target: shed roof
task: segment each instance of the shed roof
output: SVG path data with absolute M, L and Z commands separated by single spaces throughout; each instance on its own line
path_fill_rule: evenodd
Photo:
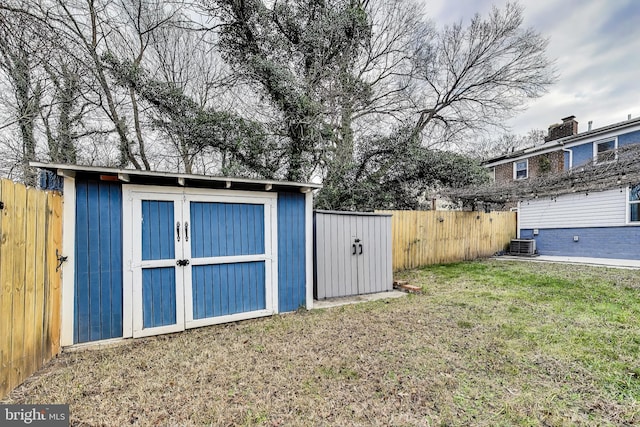
M 135 184 L 164 185 L 207 188 L 222 188 L 259 191 L 298 191 L 305 192 L 321 188 L 322 184 L 293 182 L 274 180 L 215 176 L 129 169 L 61 164 L 30 162 L 30 166 L 55 172 L 58 176 L 79 177 Z

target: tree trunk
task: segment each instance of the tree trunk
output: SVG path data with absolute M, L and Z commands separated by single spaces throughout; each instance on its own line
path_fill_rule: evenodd
M 29 162 L 36 159 L 36 143 L 34 133 L 34 120 L 40 109 L 41 90 L 40 86 L 32 87 L 31 74 L 28 53 L 24 52 L 18 52 L 12 59 L 13 64 L 12 77 L 14 81 L 17 106 L 17 110 L 18 122 L 21 133 L 22 143 L 22 167 L 23 179 L 26 184 L 33 185 L 37 184 L 37 175 L 35 170 L 29 166 Z

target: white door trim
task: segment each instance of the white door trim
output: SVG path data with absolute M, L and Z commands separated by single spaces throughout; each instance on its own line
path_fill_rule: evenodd
M 182 221 L 182 199 L 179 193 L 170 191 L 163 194 L 155 192 L 127 191 L 126 204 L 123 200 L 123 213 L 128 212 L 130 216 L 127 221 L 126 215 L 123 222 L 130 224 L 129 238 L 123 238 L 123 252 L 128 255 L 128 274 L 130 282 L 125 286 L 127 292 L 131 291 L 131 305 L 130 309 L 132 322 L 132 334 L 134 338 L 181 331 L 185 329 L 184 320 L 184 276 L 183 267 L 176 267 L 176 261 L 181 255 L 180 244 L 177 240 L 176 233 L 173 233 L 175 250 L 173 259 L 142 261 L 142 200 L 149 200 L 170 201 L 174 203 L 174 221 Z M 158 268 L 160 267 L 172 267 L 175 275 L 175 305 L 176 324 L 145 328 L 143 322 L 142 268 Z
M 76 217 L 76 190 L 74 177 L 64 177 L 63 220 L 62 252 L 67 258 L 67 262 L 62 264 L 62 287 L 60 344 L 63 348 L 74 344 L 75 312 L 75 239 Z

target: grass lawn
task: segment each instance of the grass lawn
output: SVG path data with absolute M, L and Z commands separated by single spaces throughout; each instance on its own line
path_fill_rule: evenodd
M 291 425 L 328 426 L 369 425 L 394 426 L 465 425 L 507 426 L 516 425 L 640 425 L 640 271 L 526 262 L 484 261 L 431 267 L 401 274 L 422 287 L 425 293 L 404 298 L 292 314 L 192 330 L 183 333 L 139 340 L 109 349 L 65 353 L 16 390 L 3 403 L 69 403 L 74 425 Z

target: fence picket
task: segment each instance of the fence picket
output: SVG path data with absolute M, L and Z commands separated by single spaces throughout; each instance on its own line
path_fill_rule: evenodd
M 60 196 L 31 188 L 4 179 L 0 181 L 0 199 L 3 203 L 3 208 L 0 212 L 0 399 L 4 396 L 59 352 L 60 308 L 60 274 L 55 272 L 55 248 L 61 244 L 62 220 L 61 214 L 62 206 Z
M 62 249 L 62 240 L 63 200 L 62 196 L 56 193 L 49 193 L 50 207 L 50 231 L 47 260 L 47 268 L 50 270 L 48 283 L 50 288 L 51 302 L 51 317 L 50 328 L 48 332 L 50 336 L 50 354 L 54 355 L 59 353 L 60 349 L 61 316 L 62 291 L 61 284 L 61 272 L 57 268 L 58 261 L 57 256 L 57 249 Z
M 498 251 L 505 250 L 509 242 L 516 234 L 516 212 L 493 212 L 489 213 L 475 212 L 445 211 L 378 211 L 376 212 L 392 214 L 393 270 L 397 271 L 426 265 L 455 262 L 491 256 Z
M 14 187 L 12 182 L 2 180 L 0 183 L 0 200 L 4 205 L 1 213 L 0 228 L 1 237 L 0 240 L 0 396 L 4 396 L 12 387 L 10 380 L 10 375 L 12 363 L 11 354 L 12 309 L 13 283 L 13 232 L 11 227 L 13 218 L 12 212 L 14 204 L 13 203 Z
M 44 353 L 44 342 L 43 337 L 44 333 L 43 324 L 45 305 L 45 298 L 46 288 L 45 284 L 46 252 L 45 253 L 47 235 L 45 227 L 46 215 L 46 205 L 47 199 L 44 197 L 37 197 L 36 204 L 36 211 L 37 215 L 36 222 L 36 235 L 34 261 L 35 267 L 36 301 L 34 322 L 35 336 L 35 356 L 34 363 L 36 367 L 42 366 L 46 357 Z M 43 284 L 43 286 L 38 286 L 38 284 Z
M 25 263 L 26 229 L 25 217 L 26 205 L 26 187 L 20 184 L 16 184 L 14 189 L 13 228 L 14 234 L 13 245 L 13 295 L 12 299 L 11 360 L 10 381 L 14 384 L 20 383 L 23 378 L 25 370 L 24 346 L 25 330 L 25 275 L 26 267 Z

